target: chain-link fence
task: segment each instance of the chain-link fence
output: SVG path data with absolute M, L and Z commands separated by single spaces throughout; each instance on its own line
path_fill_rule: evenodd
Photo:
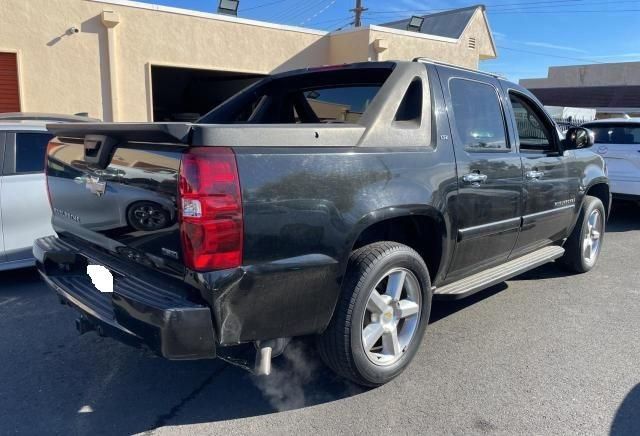
M 543 139 L 547 136 L 544 131 L 538 123 L 537 119 L 527 117 L 527 115 L 522 113 L 516 113 L 515 115 L 519 136 L 531 139 Z M 565 133 L 571 127 L 577 127 L 592 120 L 569 117 L 567 118 L 554 118 L 554 120 L 557 124 L 562 132 Z
M 570 127 L 578 127 L 587 122 L 592 121 L 591 119 L 582 119 L 570 117 L 566 118 L 554 118 L 554 120 L 559 126 L 563 133 L 567 131 Z

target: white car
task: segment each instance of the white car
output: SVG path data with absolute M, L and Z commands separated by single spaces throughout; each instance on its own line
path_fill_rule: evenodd
M 613 197 L 630 199 L 640 201 L 640 118 L 632 118 L 628 119 L 612 119 L 600 120 L 588 123 L 583 126 L 595 132 L 595 144 L 593 149 L 604 158 L 607 164 L 611 190 Z
M 51 211 L 47 196 L 44 168 L 45 153 L 47 145 L 52 136 L 46 131 L 46 121 L 0 121 L 0 271 L 33 265 L 32 248 L 34 240 L 54 233 L 51 224 Z
M 33 265 L 32 246 L 35 239 L 54 234 L 51 224 L 51 211 L 47 195 L 44 166 L 47 145 L 52 136 L 47 131 L 46 124 L 54 122 L 78 122 L 95 121 L 87 117 L 45 114 L 10 113 L 0 115 L 0 271 L 25 267 Z

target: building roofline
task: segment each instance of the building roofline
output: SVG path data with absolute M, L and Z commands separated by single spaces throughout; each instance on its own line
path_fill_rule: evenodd
M 407 36 L 419 39 L 426 39 L 450 43 L 457 43 L 460 38 L 451 38 L 428 34 L 386 27 L 379 25 L 368 25 L 356 28 L 352 28 L 331 32 L 330 35 L 337 35 L 362 31 L 374 31 L 405 36 Z
M 84 0 L 89 2 L 147 10 L 207 19 L 266 28 L 322 36 L 328 35 L 329 32 L 302 27 L 277 24 L 264 21 L 255 20 L 220 14 L 204 12 L 181 8 L 152 4 L 129 0 Z
M 488 19 L 486 7 L 484 5 L 480 5 L 481 10 L 489 36 L 491 45 L 494 52 L 494 58 L 498 58 L 498 54 L 497 45 L 495 41 L 493 32 L 492 30 Z M 466 32 L 466 27 L 465 30 Z
M 485 6 L 481 4 L 473 5 L 461 8 L 444 10 L 439 12 L 421 15 L 421 17 L 433 17 L 452 14 L 457 13 L 468 10 L 474 10 L 480 8 L 485 9 Z M 406 21 L 412 17 L 394 21 L 382 24 L 384 26 L 398 24 L 402 23 Z
M 608 67 L 620 65 L 635 64 L 640 64 L 640 61 L 634 61 L 610 62 L 594 63 L 578 64 L 568 65 L 552 66 L 548 67 L 548 70 L 555 69 L 575 68 L 590 67 Z
M 494 36 L 488 19 L 487 12 L 485 5 L 475 5 L 466 9 L 474 8 L 481 11 L 483 19 L 485 23 L 489 36 L 490 41 L 494 54 L 494 60 L 498 55 L 497 46 L 495 42 Z M 470 19 L 464 29 L 462 33 L 463 34 L 465 33 L 470 25 L 472 20 Z
M 262 21 L 242 18 L 220 14 L 196 11 L 187 9 L 153 4 L 130 0 L 84 0 L 89 2 L 162 12 L 180 15 L 233 23 L 249 25 L 253 26 L 323 36 L 341 34 L 355 32 L 365 30 L 371 30 L 406 36 L 421 39 L 426 39 L 452 43 L 458 42 L 460 38 L 452 38 L 391 28 L 383 25 L 369 25 L 357 28 L 352 28 L 331 32 L 296 26 L 284 25 Z M 462 10 L 475 9 L 481 8 L 485 10 L 484 5 L 478 5 L 457 9 L 444 11 L 430 15 L 443 15 L 458 12 Z M 495 45 L 493 41 L 493 36 L 489 28 L 490 37 L 495 50 Z
M 470 10 L 481 11 L 489 36 L 490 41 L 494 54 L 494 59 L 498 54 L 497 47 L 491 27 L 486 12 L 486 6 L 482 4 L 477 4 L 461 8 L 448 10 L 430 14 L 421 15 L 424 17 L 432 17 L 448 15 Z M 445 40 L 448 42 L 459 41 L 460 37 L 466 32 L 472 21 L 473 15 L 471 15 L 459 37 L 457 38 L 452 38 L 442 37 L 435 35 L 429 35 L 432 39 Z M 399 20 L 382 24 L 375 27 L 380 27 L 398 30 L 387 26 L 389 26 L 402 23 L 407 21 L 407 19 Z M 402 31 L 413 36 L 417 34 L 428 35 L 423 33 L 410 31 Z

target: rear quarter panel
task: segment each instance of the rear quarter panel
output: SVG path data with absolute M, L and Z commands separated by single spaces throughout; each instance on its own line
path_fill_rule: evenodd
M 244 266 L 242 272 L 227 278 L 213 273 L 207 277 L 211 301 L 223 343 L 307 334 L 322 331 L 329 322 L 337 300 L 348 257 L 359 234 L 369 225 L 392 217 L 416 214 L 438 216 L 445 221 L 449 193 L 458 189 L 452 148 L 445 145 L 434 148 L 426 146 L 409 149 L 390 149 L 330 147 L 274 148 L 236 148 L 243 197 L 244 219 Z
M 245 264 L 257 264 L 309 254 L 315 252 L 339 261 L 348 256 L 358 234 L 378 216 L 383 219 L 397 209 L 397 216 L 407 213 L 421 213 L 411 209 L 430 208 L 443 212 L 445 208 L 447 190 L 456 185 L 454 160 L 443 159 L 446 150 L 435 151 L 431 149 L 397 150 L 354 149 L 348 150 L 327 148 L 297 151 L 289 149 L 271 150 L 266 154 L 258 150 L 241 150 L 238 155 L 238 164 L 242 185 L 245 219 Z

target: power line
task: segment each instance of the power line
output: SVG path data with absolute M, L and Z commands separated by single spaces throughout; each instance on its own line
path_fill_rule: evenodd
M 572 5 L 567 4 L 563 5 L 557 5 L 558 8 L 571 8 L 573 9 L 555 9 L 551 10 L 545 9 L 553 5 L 542 6 L 496 9 L 489 9 L 488 12 L 491 15 L 528 14 L 572 14 L 579 13 L 583 14 L 596 13 L 602 14 L 607 13 L 619 13 L 640 12 L 640 9 L 603 9 L 585 10 L 575 9 Z M 386 12 L 378 11 L 370 11 L 369 14 L 376 14 L 378 19 L 387 20 L 393 20 L 397 16 L 399 17 L 408 14 L 425 14 L 441 12 L 445 10 L 424 10 L 420 11 L 414 10 L 409 10 L 405 11 Z M 637 0 L 619 0 L 618 3 L 637 3 Z
M 356 23 L 353 21 L 351 21 L 346 23 L 340 27 L 334 30 L 334 32 L 336 32 L 344 29 L 345 27 L 354 25 Z
M 528 2 L 510 2 L 488 3 L 484 3 L 485 6 L 489 7 L 498 7 L 518 5 L 531 5 L 547 3 L 551 3 L 555 4 L 557 3 L 578 2 L 582 2 L 585 0 L 538 0 L 540 1 Z
M 579 58 L 559 55 L 555 55 L 533 51 L 518 49 L 502 46 L 496 46 L 503 50 L 518 52 L 546 57 L 563 59 L 583 62 L 587 62 L 599 64 L 604 64 L 607 62 L 603 62 L 585 58 Z
M 587 6 L 606 6 L 610 3 L 604 3 L 601 1 L 592 1 L 590 0 L 582 1 L 578 4 L 574 3 L 575 0 L 559 0 L 552 2 L 548 1 L 536 3 L 519 4 L 496 6 L 492 6 L 487 8 L 488 11 L 499 10 L 501 11 L 514 9 L 533 9 L 549 7 L 557 7 L 573 8 Z M 624 3 L 637 3 L 637 0 L 615 0 L 616 5 Z
M 328 0 L 318 0 L 316 1 L 310 1 L 307 5 L 297 8 L 294 6 L 286 10 L 275 18 L 275 20 L 289 21 L 293 21 L 317 8 Z
M 335 4 L 337 0 L 333 0 L 323 8 L 310 17 L 300 23 L 303 24 L 304 24 L 312 20 L 318 16 L 322 14 L 328 9 Z
M 315 25 L 319 25 L 333 23 L 343 22 L 347 20 L 352 20 L 352 16 L 341 16 L 343 17 L 327 19 L 319 21 L 315 21 L 314 23 Z
M 556 14 L 560 15 L 564 14 L 585 13 L 619 13 L 636 12 L 640 12 L 640 9 L 620 9 L 612 10 L 608 9 L 606 10 L 573 10 L 559 11 L 555 10 L 535 11 L 504 11 L 494 12 L 493 15 L 522 14 Z
M 603 1 L 567 0 L 545 0 L 536 2 L 522 3 L 510 3 L 486 4 L 488 12 L 493 14 L 499 12 L 527 10 L 541 10 L 548 7 L 573 8 L 579 5 L 575 2 L 580 2 L 579 6 L 588 5 L 603 5 Z M 371 10 L 367 14 L 384 15 L 401 15 L 409 13 L 421 14 L 430 13 L 435 13 L 449 11 L 452 9 L 415 9 L 397 10 Z M 633 3 L 637 4 L 638 0 L 616 0 L 614 4 Z M 571 9 L 572 12 L 579 12 L 579 9 Z M 615 12 L 615 9 L 607 9 L 607 11 Z
M 289 0 L 276 0 L 271 2 L 249 8 L 244 8 L 240 9 L 240 12 L 245 12 L 254 10 L 270 6 L 288 1 Z
M 520 2 L 516 3 L 511 2 L 509 3 L 484 3 L 488 10 L 495 8 L 528 7 L 538 5 L 556 5 L 560 3 L 579 3 L 583 4 L 584 0 L 542 0 L 544 1 L 539 1 L 524 3 Z M 418 13 L 435 12 L 441 12 L 450 10 L 452 9 L 412 9 L 402 10 L 397 9 L 393 10 L 372 10 L 368 12 L 371 14 L 390 14 L 409 13 L 414 12 Z M 468 7 L 474 6 L 473 4 Z

